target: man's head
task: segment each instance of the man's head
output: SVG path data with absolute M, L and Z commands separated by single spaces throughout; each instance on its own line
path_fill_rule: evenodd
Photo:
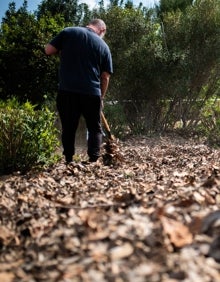
M 103 20 L 99 19 L 95 19 L 91 20 L 89 24 L 88 23 L 87 27 L 91 28 L 102 38 L 103 38 L 106 32 L 106 25 Z

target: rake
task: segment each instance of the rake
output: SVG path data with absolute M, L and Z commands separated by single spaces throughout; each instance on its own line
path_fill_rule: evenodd
M 111 141 L 115 140 L 115 138 L 112 134 L 108 123 L 102 110 L 101 112 L 101 116 L 102 122 L 105 128 L 108 139 L 113 140 Z
M 120 153 L 120 149 L 117 143 L 117 141 L 113 134 L 112 134 L 108 123 L 105 117 L 103 112 L 101 112 L 101 119 L 105 129 L 107 137 L 107 139 L 104 145 L 105 150 L 106 152 L 103 156 L 103 160 L 104 164 L 108 165 L 117 164 L 123 160 L 123 158 L 121 154 Z

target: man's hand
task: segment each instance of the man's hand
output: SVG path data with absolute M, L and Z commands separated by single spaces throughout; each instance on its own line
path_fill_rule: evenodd
M 50 55 L 57 54 L 59 51 L 52 45 L 48 43 L 45 47 L 45 51 L 46 55 Z
M 102 99 L 103 99 L 105 95 L 108 88 L 110 78 L 110 74 L 107 72 L 103 72 L 101 75 L 101 95 Z

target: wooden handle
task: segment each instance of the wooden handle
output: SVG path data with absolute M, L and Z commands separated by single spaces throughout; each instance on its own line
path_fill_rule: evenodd
M 110 128 L 106 119 L 103 112 L 101 110 L 101 118 L 106 130 L 109 132 L 110 132 Z
M 109 125 L 105 117 L 103 112 L 101 110 L 101 118 L 104 126 L 107 132 L 109 139 L 114 140 L 114 136 L 111 134 Z

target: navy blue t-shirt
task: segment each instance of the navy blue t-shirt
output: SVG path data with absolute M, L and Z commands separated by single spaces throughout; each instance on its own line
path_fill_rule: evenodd
M 84 27 L 69 27 L 62 30 L 56 37 L 51 40 L 50 44 L 60 51 L 59 87 L 60 90 L 75 92 L 92 95 L 101 95 L 100 84 L 100 77 L 102 72 L 107 72 L 111 74 L 113 72 L 112 59 L 110 51 L 108 46 L 95 32 L 88 28 Z

